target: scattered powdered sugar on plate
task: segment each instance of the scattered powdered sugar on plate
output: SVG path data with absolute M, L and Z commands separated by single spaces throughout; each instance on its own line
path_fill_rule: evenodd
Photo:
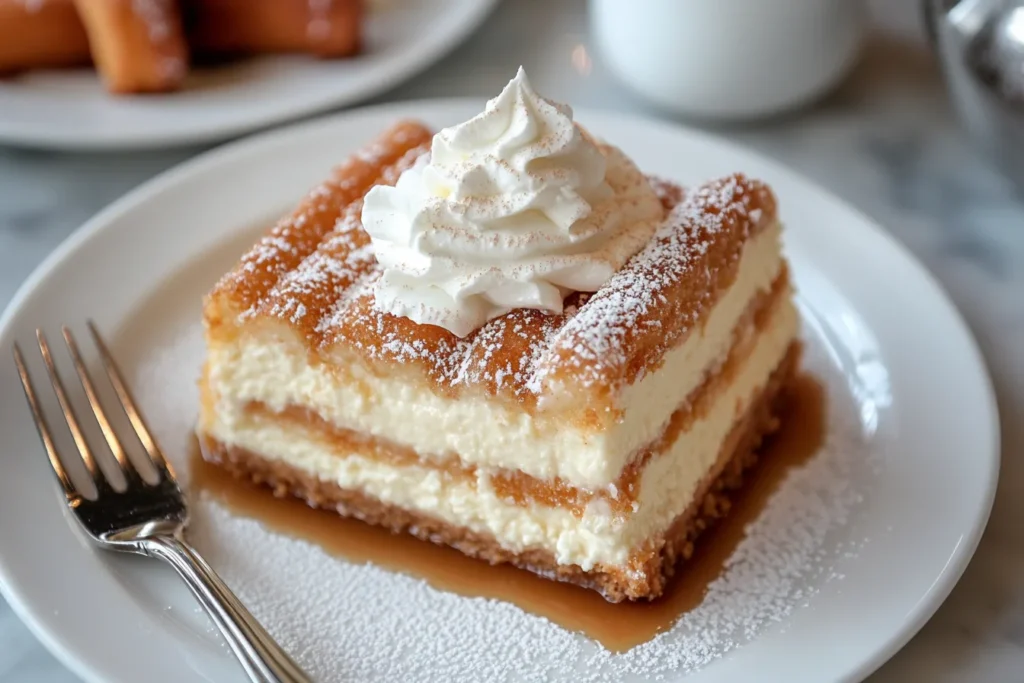
M 317 680 L 404 681 L 556 680 L 593 681 L 664 679 L 703 667 L 784 621 L 795 610 L 804 607 L 827 582 L 843 580 L 837 565 L 855 555 L 859 546 L 842 537 L 842 527 L 863 501 L 855 468 L 866 466 L 867 442 L 844 373 L 831 362 L 818 340 L 809 339 L 804 366 L 825 385 L 828 396 L 828 435 L 824 447 L 808 464 L 792 472 L 755 521 L 699 607 L 685 614 L 672 629 L 622 655 L 610 652 L 590 640 L 502 601 L 460 596 L 436 590 L 420 580 L 369 565 L 350 564 L 309 543 L 271 532 L 256 521 L 238 517 L 211 500 L 197 501 L 191 538 L 250 609 Z
M 257 521 L 238 517 L 212 500 L 197 500 L 188 536 L 263 623 L 317 680 L 401 681 L 562 680 L 581 681 L 670 680 L 702 668 L 770 630 L 786 628 L 785 622 L 832 582 L 839 582 L 866 542 L 843 525 L 863 507 L 861 497 L 875 479 L 871 398 L 858 383 L 855 360 L 836 353 L 828 322 L 811 306 L 801 305 L 806 324 L 804 368 L 824 384 L 828 400 L 827 439 L 821 451 L 803 467 L 793 470 L 753 524 L 700 606 L 685 614 L 672 629 L 622 655 L 610 652 L 590 640 L 507 603 L 481 598 L 474 599 L 435 590 L 419 579 L 332 557 L 315 545 L 267 530 Z M 183 273 L 154 297 L 116 335 L 115 351 L 162 446 L 188 487 L 186 454 L 199 400 L 196 382 L 203 359 L 202 326 L 194 303 L 200 294 L 178 284 L 211 282 L 235 254 L 228 249 L 222 262 L 213 257 L 198 270 Z M 216 637 L 195 615 L 180 614 L 179 624 L 207 642 Z

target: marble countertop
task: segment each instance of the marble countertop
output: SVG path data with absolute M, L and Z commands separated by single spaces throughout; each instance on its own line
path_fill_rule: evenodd
M 1024 680 L 1024 500 L 1024 369 L 1024 199 L 973 150 L 953 118 L 937 69 L 920 39 L 913 0 L 879 0 L 873 3 L 878 25 L 859 67 L 839 90 L 811 109 L 758 124 L 713 129 L 719 134 L 759 150 L 804 173 L 874 218 L 909 248 L 937 276 L 968 321 L 986 357 L 998 394 L 1003 430 L 1003 469 L 994 511 L 976 555 L 956 589 L 921 633 L 869 680 L 873 683 L 904 681 L 1005 683 Z M 572 61 L 573 50 L 587 43 L 584 0 L 507 0 L 472 39 L 417 80 L 377 100 L 495 94 L 521 62 L 540 91 L 581 106 L 645 112 L 643 105 L 605 72 L 597 59 L 585 74 Z M 199 148 L 128 154 L 63 154 L 0 148 L 0 306 L 4 305 L 36 264 L 73 230 L 109 202 L 155 174 L 196 154 Z M 47 652 L 0 599 L 0 683 L 69 683 L 76 679 Z

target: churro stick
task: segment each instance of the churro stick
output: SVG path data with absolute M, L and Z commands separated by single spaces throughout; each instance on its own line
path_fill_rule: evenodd
M 184 37 L 179 7 L 177 0 L 74 0 L 87 31 L 94 60 L 109 90 L 118 93 L 165 92 L 179 87 L 187 72 L 188 51 Z
M 361 201 L 364 194 L 373 186 L 382 182 L 394 184 L 399 173 L 429 148 L 432 132 L 421 123 L 413 121 L 403 121 L 394 125 L 361 151 L 333 170 L 329 177 L 308 193 L 295 209 L 279 221 L 270 231 L 241 261 L 237 269 L 223 278 L 206 306 L 209 316 L 227 319 L 236 315 L 246 308 L 271 300 L 273 287 L 279 283 L 280 278 L 317 250 L 326 235 L 338 227 L 339 219 Z
M 70 66 L 90 63 L 90 54 L 88 41 L 73 0 L 0 0 L 0 73 L 10 73 L 36 68 Z
M 363 0 L 184 0 L 190 44 L 196 53 L 211 55 L 227 55 L 273 53 L 307 53 L 326 58 L 350 56 L 360 50 Z

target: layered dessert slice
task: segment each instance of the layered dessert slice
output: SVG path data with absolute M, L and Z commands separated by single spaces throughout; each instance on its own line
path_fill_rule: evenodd
M 797 319 L 783 257 L 775 199 L 767 186 L 737 174 L 688 189 L 646 177 L 619 149 L 593 140 L 572 121 L 572 110 L 536 97 L 521 72 L 479 117 L 434 135 L 418 122 L 400 122 L 341 166 L 252 248 L 208 296 L 204 308 L 208 354 L 203 375 L 199 433 L 206 457 L 239 476 L 343 514 L 451 547 L 490 562 L 509 562 L 549 577 L 594 588 L 613 601 L 657 598 L 702 529 L 727 510 L 722 494 L 753 461 L 761 438 L 776 428 L 779 398 L 798 362 Z

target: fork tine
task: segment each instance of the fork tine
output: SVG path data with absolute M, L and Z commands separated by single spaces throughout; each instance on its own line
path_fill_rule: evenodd
M 87 324 L 96 345 L 100 352 L 108 377 L 118 396 L 125 412 L 132 424 L 139 439 L 153 463 L 162 477 L 174 479 L 174 473 L 152 435 L 141 413 L 138 409 L 125 382 L 107 346 L 93 322 L 89 320 Z
M 51 351 L 44 334 L 41 329 L 36 329 L 37 341 L 54 390 L 68 426 L 83 461 L 99 493 L 103 493 L 111 488 L 104 474 L 100 469 L 82 431 L 76 414 L 70 403 L 64 386 L 53 361 Z
M 139 484 L 139 476 L 138 472 L 128 457 L 109 420 L 96 392 L 95 387 L 89 375 L 79 351 L 77 344 L 68 326 L 62 326 L 62 333 L 79 378 L 93 411 L 94 416 L 102 432 L 110 450 L 119 465 L 129 487 Z
M 69 478 L 57 453 L 51 434 L 49 426 L 42 412 L 20 348 L 16 343 L 13 348 L 15 362 L 22 386 L 34 420 L 36 427 L 45 449 L 52 469 L 62 488 L 66 498 L 69 503 L 78 499 L 78 494 Z

